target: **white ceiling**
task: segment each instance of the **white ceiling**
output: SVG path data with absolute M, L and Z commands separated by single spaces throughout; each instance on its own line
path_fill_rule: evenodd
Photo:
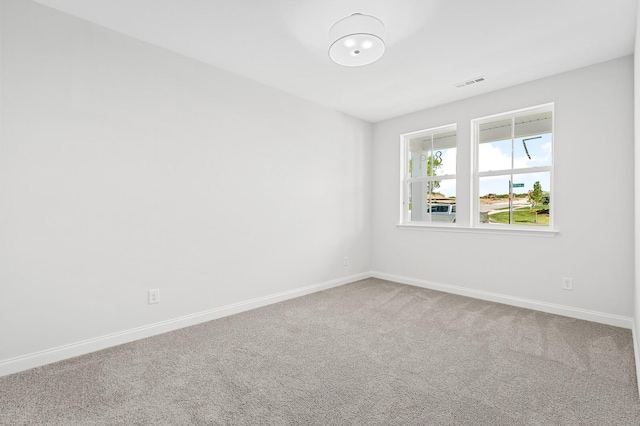
M 633 54 L 637 0 L 275 0 L 35 0 L 41 3 L 117 31 L 196 59 L 372 122 L 381 120 L 623 56 Z M 335 21 L 357 12 L 374 15 L 386 24 L 387 51 L 380 61 L 368 66 L 352 68 L 338 66 L 328 59 L 328 30 Z M 457 89 L 454 84 L 484 75 L 487 81 Z

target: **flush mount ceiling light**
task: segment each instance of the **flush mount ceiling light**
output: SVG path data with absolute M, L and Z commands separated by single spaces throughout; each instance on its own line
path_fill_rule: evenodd
M 340 65 L 353 67 L 366 65 L 374 62 L 380 58 L 384 53 L 385 49 L 384 38 L 384 31 L 385 27 L 382 21 L 373 16 L 357 13 L 336 22 L 329 31 L 330 42 L 329 53 L 330 58 L 335 62 Z

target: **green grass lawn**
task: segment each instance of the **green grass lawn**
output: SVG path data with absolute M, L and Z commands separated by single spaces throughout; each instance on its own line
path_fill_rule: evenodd
M 513 211 L 513 224 L 518 225 L 547 226 L 549 226 L 549 214 L 538 214 L 536 219 L 536 210 L 548 209 L 548 206 L 544 205 L 545 206 L 539 206 L 533 209 L 526 208 L 522 209 L 517 209 Z M 489 223 L 494 223 L 509 224 L 509 214 L 508 210 L 489 215 Z

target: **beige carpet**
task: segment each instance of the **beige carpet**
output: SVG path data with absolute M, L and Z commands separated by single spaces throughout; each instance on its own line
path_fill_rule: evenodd
M 359 282 L 9 376 L 0 378 L 0 425 L 474 425 L 640 425 L 640 405 L 636 389 L 631 332 L 627 330 L 373 279 Z

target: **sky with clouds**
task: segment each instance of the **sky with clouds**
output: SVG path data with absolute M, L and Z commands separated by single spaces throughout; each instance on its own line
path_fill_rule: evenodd
M 515 170 L 519 169 L 552 165 L 552 147 L 550 134 L 545 134 L 539 138 L 526 140 L 523 145 L 523 138 L 518 138 L 513 141 L 513 165 Z M 479 171 L 495 171 L 511 169 L 512 159 L 512 140 L 482 143 L 479 148 L 478 157 Z M 550 173 L 545 171 L 540 173 L 514 174 L 514 184 L 525 184 L 522 188 L 514 188 L 514 193 L 525 193 L 533 189 L 533 185 L 536 181 L 540 181 L 543 191 L 550 191 Z M 480 177 L 479 192 L 480 196 L 492 193 L 499 195 L 508 193 L 510 175 L 502 176 Z M 442 168 L 436 171 L 437 175 L 456 175 L 456 148 L 440 150 L 442 157 Z M 437 191 L 447 196 L 456 196 L 455 180 L 442 180 Z

